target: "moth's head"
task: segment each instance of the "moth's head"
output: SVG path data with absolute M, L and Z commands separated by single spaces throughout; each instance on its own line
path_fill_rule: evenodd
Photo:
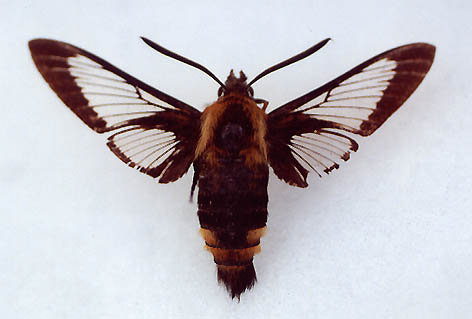
M 243 71 L 240 71 L 239 78 L 235 77 L 233 70 L 231 70 L 225 82 L 225 86 L 220 87 L 218 91 L 218 96 L 224 96 L 233 93 L 235 93 L 250 97 L 253 97 L 254 93 L 253 89 L 246 83 L 247 78 Z

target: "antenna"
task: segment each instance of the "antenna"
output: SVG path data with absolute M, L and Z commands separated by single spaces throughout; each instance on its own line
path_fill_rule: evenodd
M 226 89 L 225 85 L 210 71 L 205 67 L 200 64 L 193 61 L 173 52 L 144 37 L 140 38 L 148 45 L 162 54 L 163 54 L 184 63 L 194 67 L 202 71 L 208 75 L 213 79 L 222 87 Z
M 266 75 L 282 68 L 296 62 L 309 56 L 317 51 L 327 44 L 327 42 L 331 40 L 331 38 L 327 38 L 306 50 L 290 58 L 271 67 L 265 70 L 258 75 L 251 81 L 249 83 L 247 86 L 248 87 L 250 86 L 258 80 Z

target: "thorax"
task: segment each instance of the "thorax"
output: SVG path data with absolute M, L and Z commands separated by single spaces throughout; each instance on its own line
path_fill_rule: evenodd
M 259 108 L 255 102 L 250 98 L 238 95 L 229 95 L 220 98 L 214 103 L 206 108 L 201 116 L 201 126 L 200 135 L 195 154 L 195 158 L 205 166 L 215 167 L 230 162 L 242 162 L 249 169 L 254 169 L 259 166 L 267 167 L 267 146 L 265 141 L 267 116 L 265 112 Z

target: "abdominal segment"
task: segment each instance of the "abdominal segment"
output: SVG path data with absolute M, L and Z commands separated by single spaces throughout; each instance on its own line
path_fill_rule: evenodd
M 239 297 L 241 293 L 253 286 L 256 280 L 256 275 L 252 261 L 254 255 L 260 252 L 260 239 L 264 234 L 266 227 L 268 198 L 267 193 L 268 171 L 267 166 L 260 165 L 256 167 L 248 168 L 243 158 L 220 158 L 215 165 L 201 163 L 199 174 L 198 212 L 201 228 L 200 232 L 205 242 L 206 249 L 212 253 L 217 267 L 219 281 L 225 284 L 232 297 Z

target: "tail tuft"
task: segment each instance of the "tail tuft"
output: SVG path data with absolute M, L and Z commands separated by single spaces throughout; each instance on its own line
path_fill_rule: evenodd
M 233 300 L 236 296 L 240 300 L 241 293 L 252 288 L 257 280 L 255 270 L 252 262 L 244 265 L 224 266 L 226 265 L 217 265 L 217 269 L 218 281 L 224 283 Z

